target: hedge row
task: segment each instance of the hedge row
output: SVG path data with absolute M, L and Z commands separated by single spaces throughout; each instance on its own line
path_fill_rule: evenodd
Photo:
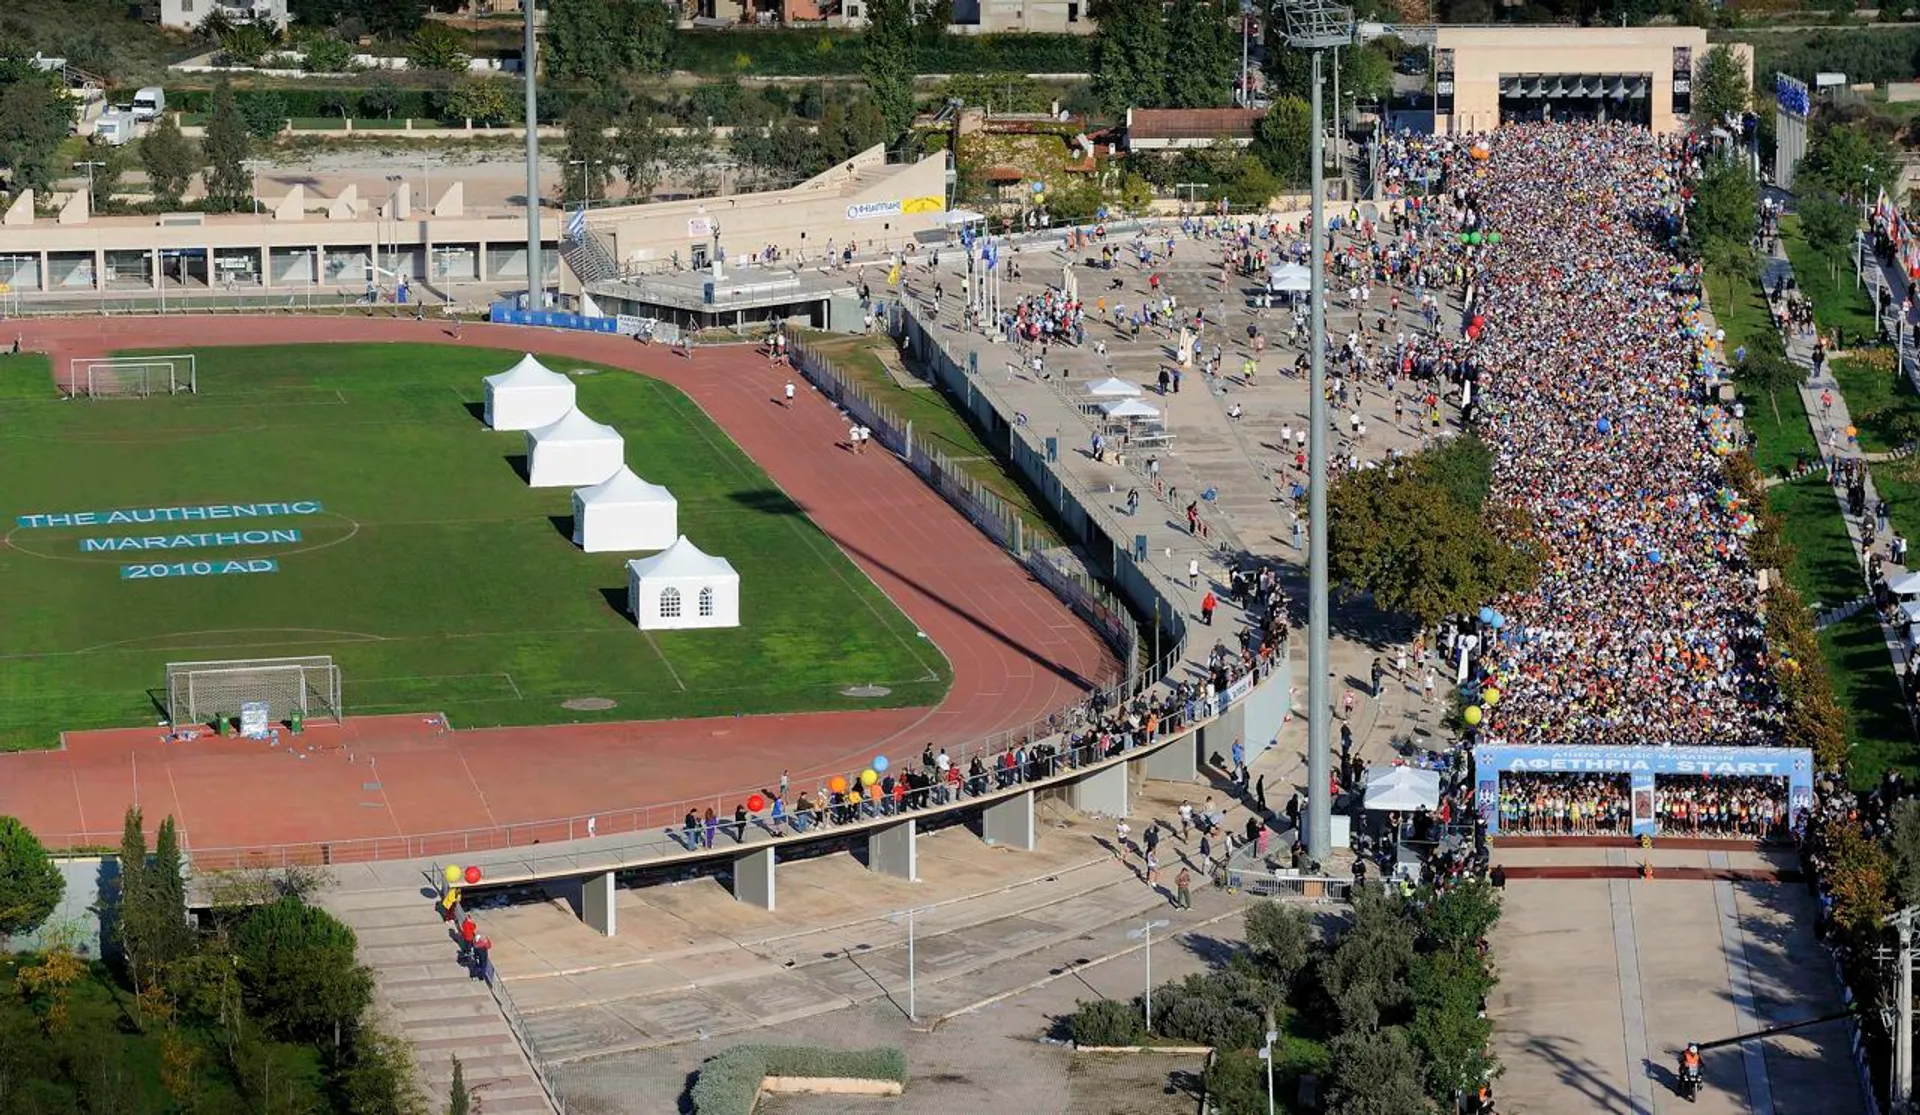
M 689 1092 L 693 1115 L 751 1115 L 757 1102 L 762 1081 L 769 1076 L 826 1078 L 831 1077 L 905 1082 L 907 1073 L 904 1053 L 895 1047 L 857 1050 L 756 1045 L 737 1046 L 704 1061 Z
M 824 76 L 858 74 L 860 34 L 847 31 L 805 28 L 755 31 L 680 32 L 674 36 L 670 60 L 674 68 L 708 76 L 729 75 Z M 912 68 L 919 73 L 1090 73 L 1092 37 L 1056 34 L 946 35 L 931 43 L 920 43 Z
M 365 88 L 341 87 L 325 88 L 290 87 L 266 89 L 235 89 L 235 97 L 243 112 L 251 101 L 276 101 L 284 110 L 278 114 L 288 117 L 340 117 L 339 104 L 344 103 L 354 117 L 386 114 L 365 111 L 361 105 L 369 90 Z M 434 119 L 447 94 L 444 90 L 395 88 L 389 91 L 397 103 L 392 114 L 394 119 Z M 204 114 L 211 111 L 213 92 L 209 90 L 178 90 L 168 89 L 168 109 L 193 114 Z

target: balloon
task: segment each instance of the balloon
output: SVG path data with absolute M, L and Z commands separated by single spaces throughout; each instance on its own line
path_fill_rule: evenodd
M 871 766 L 877 772 L 884 773 L 889 767 L 889 760 L 883 755 L 876 755 L 873 760 Z
M 1647 554 L 1647 560 L 1653 564 L 1659 564 L 1662 559 L 1661 551 L 1657 550 L 1650 550 Z
M 1502 234 L 1495 232 L 1486 233 L 1486 242 L 1493 244 L 1499 244 L 1502 239 Z
M 1465 233 L 1459 233 L 1459 243 L 1470 243 L 1469 234 Z
M 469 885 L 477 884 L 481 881 L 482 875 L 481 869 L 477 866 L 469 866 L 465 868 L 464 875 L 465 882 Z
M 1481 700 L 1483 705 L 1490 708 L 1497 705 L 1502 695 L 1500 688 L 1490 685 L 1483 689 Z
M 848 789 L 846 795 L 848 800 L 852 802 L 859 802 L 862 798 L 862 794 L 859 786 L 855 786 Z
M 878 780 L 878 775 L 873 769 L 869 768 L 860 772 L 859 779 L 861 785 L 867 787 L 873 786 Z
M 828 787 L 831 792 L 836 793 L 842 793 L 846 791 L 847 787 L 847 781 L 843 776 L 835 775 L 830 778 L 828 782 Z
M 1596 426 L 1599 433 L 1606 434 L 1610 432 L 1611 424 L 1608 418 L 1603 417 L 1597 421 Z
M 1481 622 L 1491 624 L 1494 617 L 1494 612 L 1490 607 L 1484 606 L 1478 611 L 1478 617 Z
M 751 813 L 758 813 L 766 808 L 766 802 L 762 795 L 756 793 L 748 796 L 745 803 L 747 810 Z
M 1483 718 L 1483 711 L 1481 706 L 1475 705 L 1466 707 L 1463 713 L 1463 719 L 1468 726 L 1475 726 L 1480 724 Z
M 1853 425 L 1849 425 L 1846 429 L 1846 435 L 1850 438 L 1857 436 L 1857 428 Z
M 462 869 L 456 865 L 450 864 L 444 868 L 443 874 L 445 881 L 450 884 L 459 882 L 463 876 Z

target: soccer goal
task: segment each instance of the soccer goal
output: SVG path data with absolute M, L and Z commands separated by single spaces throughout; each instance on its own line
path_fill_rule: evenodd
M 169 663 L 166 670 L 169 719 L 176 725 L 213 722 L 214 718 L 236 716 L 247 702 L 267 702 L 270 720 L 288 720 L 297 714 L 302 720 L 327 719 L 337 722 L 342 718 L 341 673 L 328 655 L 278 658 Z
M 62 386 L 67 397 L 111 398 L 116 397 L 145 397 L 155 394 L 197 393 L 197 360 L 194 354 L 72 358 L 69 362 L 68 376 Z

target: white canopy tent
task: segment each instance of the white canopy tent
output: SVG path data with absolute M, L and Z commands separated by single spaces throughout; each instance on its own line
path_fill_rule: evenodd
M 585 553 L 664 550 L 677 540 L 677 500 L 667 488 L 645 481 L 624 465 L 610 477 L 597 485 L 576 489 L 573 494 L 574 518 L 574 541 Z
M 487 423 L 491 429 L 506 431 L 530 430 L 553 423 L 575 408 L 576 384 L 566 375 L 550 370 L 529 353 L 507 371 L 485 378 L 486 397 L 485 410 Z
M 1437 808 L 1440 796 L 1439 776 L 1437 772 L 1407 766 L 1369 767 L 1366 777 L 1364 803 L 1365 809 L 1387 811 L 1410 811 Z
M 1305 266 L 1295 263 L 1283 263 L 1271 269 L 1269 276 L 1269 290 L 1276 292 L 1307 292 L 1311 286 L 1311 270 Z
M 1101 408 L 1108 418 L 1129 420 L 1156 419 L 1162 416 L 1159 409 L 1137 398 L 1125 398 L 1102 403 Z
M 608 479 L 624 467 L 624 441 L 620 434 L 610 426 L 595 421 L 577 409 L 572 409 L 557 421 L 527 432 L 529 483 L 531 487 L 572 487 L 596 485 Z
M 1136 384 L 1116 377 L 1108 377 L 1089 384 L 1086 389 L 1086 394 L 1096 398 L 1138 397 L 1143 394 L 1142 388 Z
M 983 213 L 963 208 L 957 208 L 932 219 L 938 222 L 954 228 L 958 228 L 971 224 L 979 224 L 984 222 L 986 218 Z
M 682 534 L 662 553 L 628 562 L 629 584 L 629 610 L 640 629 L 647 630 L 722 628 L 739 627 L 739 576 L 727 559 L 703 553 Z
M 1901 608 L 1905 621 L 1909 624 L 1920 624 L 1920 601 L 1907 601 L 1902 603 Z
M 1892 579 L 1888 585 L 1889 590 L 1896 595 L 1912 595 L 1920 592 L 1920 572 L 1910 572 Z

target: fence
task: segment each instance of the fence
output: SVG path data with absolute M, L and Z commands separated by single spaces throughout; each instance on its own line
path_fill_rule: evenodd
M 569 1109 L 563 1096 L 554 1084 L 540 1056 L 522 1017 L 493 965 L 489 963 L 485 965 L 486 982 L 503 1017 L 554 1111 L 561 1115 L 567 1115 Z

